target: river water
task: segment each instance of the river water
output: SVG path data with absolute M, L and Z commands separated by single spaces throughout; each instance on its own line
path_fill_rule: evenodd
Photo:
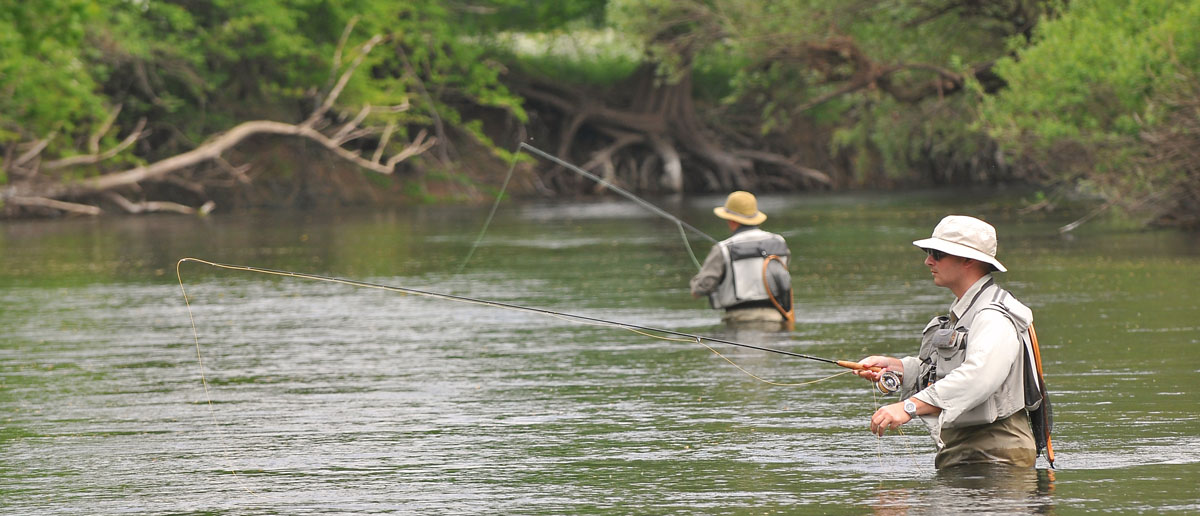
M 794 332 L 731 331 L 720 326 L 718 314 L 687 295 L 687 280 L 695 270 L 675 226 L 626 201 L 503 203 L 469 263 L 463 265 L 490 208 L 422 207 L 356 212 L 9 222 L 0 225 L 0 508 L 4 514 L 767 514 L 773 513 L 902 514 L 1137 512 L 1200 513 L 1200 368 L 1195 360 L 1200 339 L 1200 239 L 1195 234 L 1143 229 L 1099 218 L 1063 238 L 1056 229 L 1085 212 L 1020 213 L 1018 193 L 960 192 L 764 197 L 759 206 L 771 216 L 763 228 L 784 234 L 792 247 L 797 326 Z M 923 237 L 948 212 L 984 216 L 1000 230 L 1001 258 L 1011 271 L 997 280 L 1034 309 L 1056 415 L 1056 470 L 1039 457 L 1038 470 L 978 469 L 938 473 L 932 468 L 933 442 L 918 422 L 879 439 L 867 432 L 869 416 L 886 398 L 827 364 L 729 346 L 706 347 L 540 315 L 327 282 L 227 270 L 189 261 L 180 267 L 191 311 L 176 279 L 176 262 L 185 257 L 307 273 L 485 299 L 721 338 L 835 359 L 916 352 L 916 335 L 928 319 L 949 307 L 951 293 L 933 285 L 912 240 Z M 666 209 L 719 238 L 725 228 L 710 212 L 723 198 L 656 199 Z M 691 243 L 702 260 L 709 243 L 694 237 Z

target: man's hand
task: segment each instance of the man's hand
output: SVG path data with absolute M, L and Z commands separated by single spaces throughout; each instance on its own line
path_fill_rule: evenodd
M 873 382 L 878 381 L 882 371 L 894 371 L 903 374 L 903 364 L 899 359 L 891 357 L 879 356 L 868 356 L 857 363 L 867 367 L 879 367 L 883 370 L 879 372 L 872 371 L 868 369 L 859 370 L 855 370 L 854 374 Z
M 878 409 L 873 415 L 871 419 L 870 431 L 878 436 L 882 437 L 887 430 L 897 428 L 913 419 L 903 409 L 903 402 L 898 402 L 892 404 L 886 405 Z

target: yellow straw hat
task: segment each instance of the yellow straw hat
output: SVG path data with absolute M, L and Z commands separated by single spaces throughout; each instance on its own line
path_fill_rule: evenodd
M 767 219 L 767 215 L 758 210 L 755 196 L 749 192 L 741 191 L 735 191 L 728 196 L 724 206 L 715 207 L 713 211 L 717 217 L 746 225 L 759 225 Z

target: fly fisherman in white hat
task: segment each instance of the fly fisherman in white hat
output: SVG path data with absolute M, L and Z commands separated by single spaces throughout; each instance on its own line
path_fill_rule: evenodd
M 935 227 L 932 237 L 912 243 L 928 253 L 924 263 L 930 269 L 935 285 L 950 289 L 956 297 L 948 315 L 936 317 L 925 327 L 919 355 L 902 358 L 871 356 L 859 361 L 866 366 L 876 366 L 902 374 L 901 401 L 881 407 L 872 416 L 869 430 L 880 436 L 920 416 L 929 427 L 939 448 L 934 461 L 937 468 L 970 463 L 997 463 L 1032 468 L 1038 455 L 1024 396 L 1022 344 L 1027 341 L 1033 312 L 994 283 L 991 272 L 1007 270 L 996 258 L 997 241 L 995 228 L 980 219 L 964 216 L 947 216 Z M 879 372 L 860 371 L 856 374 L 873 381 L 880 378 Z
M 744 191 L 735 191 L 728 196 L 724 205 L 714 208 L 714 214 L 728 223 L 732 236 L 714 245 L 705 260 L 698 274 L 689 280 L 692 297 L 708 296 L 712 309 L 725 309 L 722 321 L 731 326 L 744 327 L 752 326 L 773 329 L 790 329 L 793 321 L 791 282 L 788 266 L 790 259 L 790 252 L 782 236 L 759 229 L 758 225 L 766 220 L 767 215 L 758 210 L 755 195 Z

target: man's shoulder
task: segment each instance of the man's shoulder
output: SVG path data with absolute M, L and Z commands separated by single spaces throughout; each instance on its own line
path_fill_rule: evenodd
M 980 317 L 986 312 L 991 312 L 999 314 L 1012 319 L 1013 323 L 1021 327 L 1028 327 L 1033 321 L 1033 313 L 1031 309 L 1006 290 L 997 286 L 993 288 L 989 300 L 981 309 Z

